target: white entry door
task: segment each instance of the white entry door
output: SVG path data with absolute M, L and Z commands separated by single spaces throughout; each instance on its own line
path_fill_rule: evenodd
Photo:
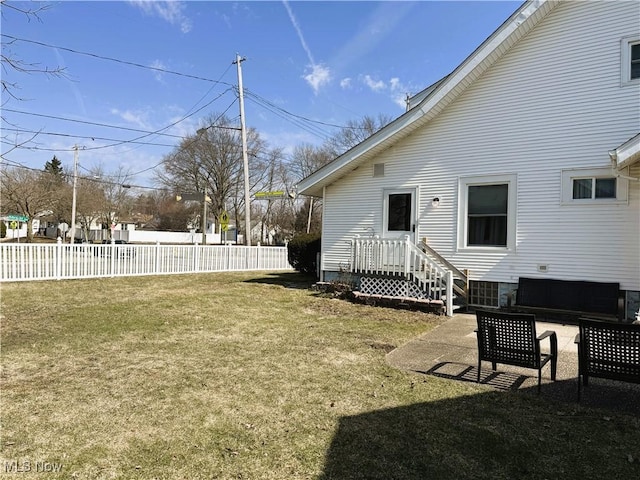
M 387 190 L 384 194 L 383 227 L 383 238 L 404 238 L 405 235 L 409 235 L 411 241 L 415 243 L 416 217 L 416 210 L 417 192 L 415 188 L 407 189 Z

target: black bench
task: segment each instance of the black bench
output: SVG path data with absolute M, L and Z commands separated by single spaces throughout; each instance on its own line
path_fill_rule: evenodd
M 579 333 L 576 337 L 575 341 L 578 345 L 579 368 L 578 375 L 578 401 L 580 400 L 581 384 L 588 386 L 588 377 L 596 377 L 640 384 L 640 325 L 634 324 L 612 323 L 594 319 L 580 318 L 579 323 Z
M 620 293 L 619 283 L 615 283 L 533 278 L 520 277 L 514 301 L 511 295 L 507 304 L 509 311 L 545 314 L 572 321 L 576 323 L 580 317 L 586 317 L 622 321 L 624 317 L 624 300 Z

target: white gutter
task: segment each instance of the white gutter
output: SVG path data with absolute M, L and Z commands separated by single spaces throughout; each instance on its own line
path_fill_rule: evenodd
M 625 168 L 640 161 L 640 133 L 614 150 L 609 151 L 609 155 L 614 176 L 633 181 L 640 181 L 640 179 L 624 175 L 620 172 Z

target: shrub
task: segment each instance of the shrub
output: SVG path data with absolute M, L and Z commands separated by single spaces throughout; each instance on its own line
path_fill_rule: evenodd
M 4 221 L 0 221 L 0 238 L 5 238 L 7 233 L 7 229 L 6 225 Z
M 320 251 L 321 245 L 321 238 L 319 234 L 299 234 L 292 239 L 288 244 L 288 260 L 294 269 L 302 273 L 315 275 L 317 272 L 317 256 Z

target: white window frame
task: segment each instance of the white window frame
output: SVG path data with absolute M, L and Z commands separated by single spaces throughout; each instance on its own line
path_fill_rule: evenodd
M 562 192 L 562 205 L 581 205 L 626 204 L 628 200 L 628 180 L 616 175 L 609 166 L 608 168 L 596 168 L 568 169 L 562 170 Z M 586 179 L 589 178 L 616 178 L 616 198 L 605 198 L 573 199 L 573 180 L 578 179 Z M 625 177 L 627 173 L 620 172 Z M 624 169 L 625 172 L 629 169 Z
M 622 85 L 636 85 L 640 84 L 640 78 L 631 79 L 631 46 L 640 44 L 640 36 L 631 36 L 625 37 L 621 40 L 621 81 Z
M 458 250 L 470 251 L 495 252 L 506 252 L 515 251 L 516 247 L 517 215 L 517 174 L 502 174 L 500 175 L 493 175 L 466 177 L 459 178 L 458 191 L 459 200 L 458 203 Z M 468 188 L 472 186 L 501 185 L 508 184 L 507 227 L 507 233 L 506 246 L 490 246 L 468 245 Z

